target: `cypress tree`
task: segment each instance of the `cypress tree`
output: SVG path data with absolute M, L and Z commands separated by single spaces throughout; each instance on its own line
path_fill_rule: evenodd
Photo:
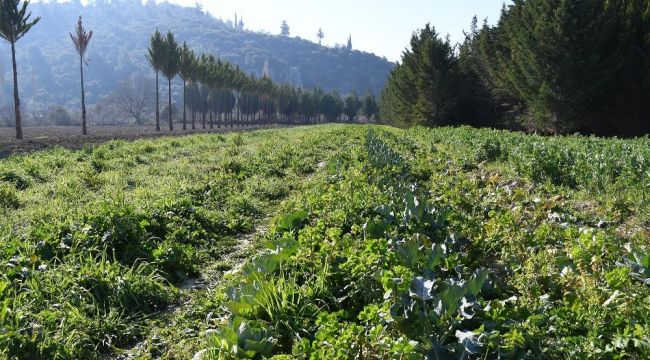
M 622 57 L 617 48 L 610 47 L 611 41 L 616 35 L 616 16 L 610 16 L 606 2 L 601 0 L 515 0 L 513 5 L 503 15 L 497 31 L 492 37 L 509 51 L 500 51 L 493 49 L 483 49 L 487 53 L 491 52 L 498 65 L 493 67 L 490 75 L 496 78 L 495 84 L 502 85 L 506 91 L 526 102 L 531 114 L 528 125 L 540 130 L 557 134 L 588 128 L 591 117 L 601 110 L 597 101 L 611 85 L 620 66 Z

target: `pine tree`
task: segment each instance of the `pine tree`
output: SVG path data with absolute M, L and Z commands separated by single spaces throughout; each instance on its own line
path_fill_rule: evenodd
M 40 16 L 30 22 L 31 13 L 27 13 L 27 8 L 29 4 L 29 0 L 24 1 L 19 9 L 19 0 L 0 0 L 0 36 L 11 45 L 13 72 L 14 105 L 16 134 L 17 139 L 23 138 L 18 85 L 16 57 L 16 51 L 15 46 L 17 41 L 23 37 L 30 29 L 40 21 Z
M 352 39 L 350 34 L 347 42 L 347 50 L 350 51 L 352 50 Z
M 319 28 L 316 35 L 319 41 L 319 45 L 322 45 L 322 40 L 324 39 L 325 35 L 324 30 L 323 32 L 322 28 Z
M 75 48 L 80 58 L 81 93 L 82 119 L 82 134 L 87 135 L 86 109 L 85 102 L 84 77 L 83 67 L 85 54 L 87 50 L 88 45 L 92 37 L 93 33 L 92 31 L 86 32 L 83 26 L 82 22 L 82 18 L 80 15 L 77 25 L 75 34 L 70 33 L 70 36 L 75 46 Z

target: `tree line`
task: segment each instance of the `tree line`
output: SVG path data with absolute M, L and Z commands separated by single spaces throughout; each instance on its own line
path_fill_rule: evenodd
M 359 114 L 371 119 L 378 114 L 378 105 L 372 92 L 368 91 L 361 99 L 353 92 L 344 98 L 336 91 L 326 92 L 319 88 L 307 90 L 284 83 L 278 84 L 265 74 L 259 78 L 252 74 L 248 75 L 238 67 L 211 54 L 197 54 L 185 43 L 179 44 L 171 31 L 165 36 L 157 30 L 151 37 L 147 58 L 156 75 L 156 130 L 160 132 L 159 78 L 161 74 L 167 81 L 167 92 L 168 109 L 172 109 L 171 82 L 177 75 L 183 81 L 182 128 L 196 129 L 199 123 L 202 128 L 228 126 L 261 125 L 274 123 L 293 124 L 311 124 L 324 122 L 349 121 L 357 121 Z M 169 131 L 174 131 L 172 111 L 168 111 Z
M 647 0 L 515 0 L 511 5 L 503 7 L 499 21 L 493 27 L 485 23 L 480 27 L 475 17 L 463 43 L 455 46 L 429 25 L 413 34 L 409 47 L 404 53 L 401 61 L 391 73 L 380 100 L 381 117 L 400 125 L 422 124 L 431 126 L 464 124 L 522 129 L 543 133 L 558 134 L 579 132 L 586 134 L 633 136 L 650 133 L 650 5 Z
M 277 84 L 266 74 L 258 78 L 252 74 L 248 75 L 238 67 L 209 54 L 198 55 L 185 43 L 179 45 L 171 31 L 165 37 L 157 30 L 152 36 L 146 58 L 156 74 L 156 130 L 160 132 L 160 75 L 168 81 L 168 109 L 167 113 L 170 131 L 174 130 L 171 81 L 178 76 L 183 80 L 183 130 L 188 128 L 188 119 L 192 129 L 196 129 L 196 122 L 200 119 L 202 128 L 226 125 L 259 125 L 275 123 L 298 124 L 354 120 L 361 114 L 369 118 L 375 117 L 379 109 L 371 90 L 361 99 L 353 92 L 343 99 L 338 91 L 326 92 L 319 88 L 306 90 L 286 84 Z M 11 45 L 14 83 L 14 115 L 17 140 L 23 138 L 15 47 L 18 40 L 40 21 L 40 16 L 31 20 L 31 13 L 27 11 L 30 1 L 10 0 L 0 0 L 0 36 Z M 83 135 L 87 135 L 87 129 L 84 78 L 85 55 L 93 33 L 85 29 L 80 16 L 74 33 L 69 33 L 79 57 L 81 92 L 81 126 Z M 143 107 L 140 100 L 134 101 L 120 101 L 128 111 L 140 117 Z

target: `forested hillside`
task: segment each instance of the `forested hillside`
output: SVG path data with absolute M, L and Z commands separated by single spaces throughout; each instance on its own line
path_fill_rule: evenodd
M 393 66 L 391 62 L 374 55 L 344 48 L 327 48 L 306 40 L 259 33 L 237 28 L 196 8 L 186 8 L 166 3 L 156 4 L 152 1 L 143 5 L 139 0 L 98 0 L 85 8 L 78 0 L 68 3 L 31 3 L 30 9 L 35 17 L 40 16 L 43 20 L 17 45 L 21 96 L 26 111 L 57 105 L 72 108 L 78 104 L 78 61 L 68 34 L 72 31 L 79 15 L 83 16 L 84 22 L 95 34 L 88 51 L 89 65 L 86 70 L 87 92 L 88 101 L 91 105 L 110 93 L 124 80 L 135 75 L 154 76 L 144 57 L 151 33 L 158 28 L 162 31 L 170 30 L 177 34 L 180 41 L 186 41 L 196 51 L 210 53 L 241 67 L 244 71 L 261 75 L 266 67 L 272 79 L 279 83 L 286 82 L 308 88 L 319 86 L 327 90 L 337 89 L 343 94 L 355 91 L 361 94 L 370 89 L 377 94 L 383 86 L 387 75 Z M 0 107 L 11 103 L 11 56 L 1 56 L 0 61 Z M 11 54 L 6 43 L 0 44 L 0 54 Z M 182 85 L 177 79 L 174 90 L 176 96 L 180 96 Z

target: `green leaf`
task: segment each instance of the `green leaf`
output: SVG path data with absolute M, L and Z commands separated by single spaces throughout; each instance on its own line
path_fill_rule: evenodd
M 308 215 L 306 211 L 298 211 L 287 215 L 280 219 L 277 226 L 277 230 L 281 232 L 287 232 L 299 229 L 302 225 L 302 224 L 306 219 Z
M 442 310 L 448 313 L 455 313 L 458 309 L 461 298 L 465 295 L 466 291 L 463 287 L 456 285 L 452 285 L 440 294 L 440 299 L 442 307 Z
M 224 305 L 233 315 L 237 315 L 244 316 L 248 315 L 254 310 L 254 306 L 250 304 L 237 301 L 232 301 L 228 302 Z
M 421 254 L 420 249 L 420 245 L 415 239 L 410 239 L 410 240 L 398 243 L 397 242 L 396 248 L 396 252 L 399 258 L 405 266 L 413 270 L 416 270 L 420 262 Z
M 427 280 L 422 277 L 415 277 L 412 281 L 409 292 L 409 295 L 413 298 L 419 299 L 427 301 L 433 299 L 432 292 L 434 284 L 434 281 L 430 280 Z
M 487 280 L 489 275 L 486 270 L 478 270 L 473 274 L 471 279 L 466 282 L 465 286 L 470 294 L 474 296 L 477 296 L 481 290 L 483 286 Z

